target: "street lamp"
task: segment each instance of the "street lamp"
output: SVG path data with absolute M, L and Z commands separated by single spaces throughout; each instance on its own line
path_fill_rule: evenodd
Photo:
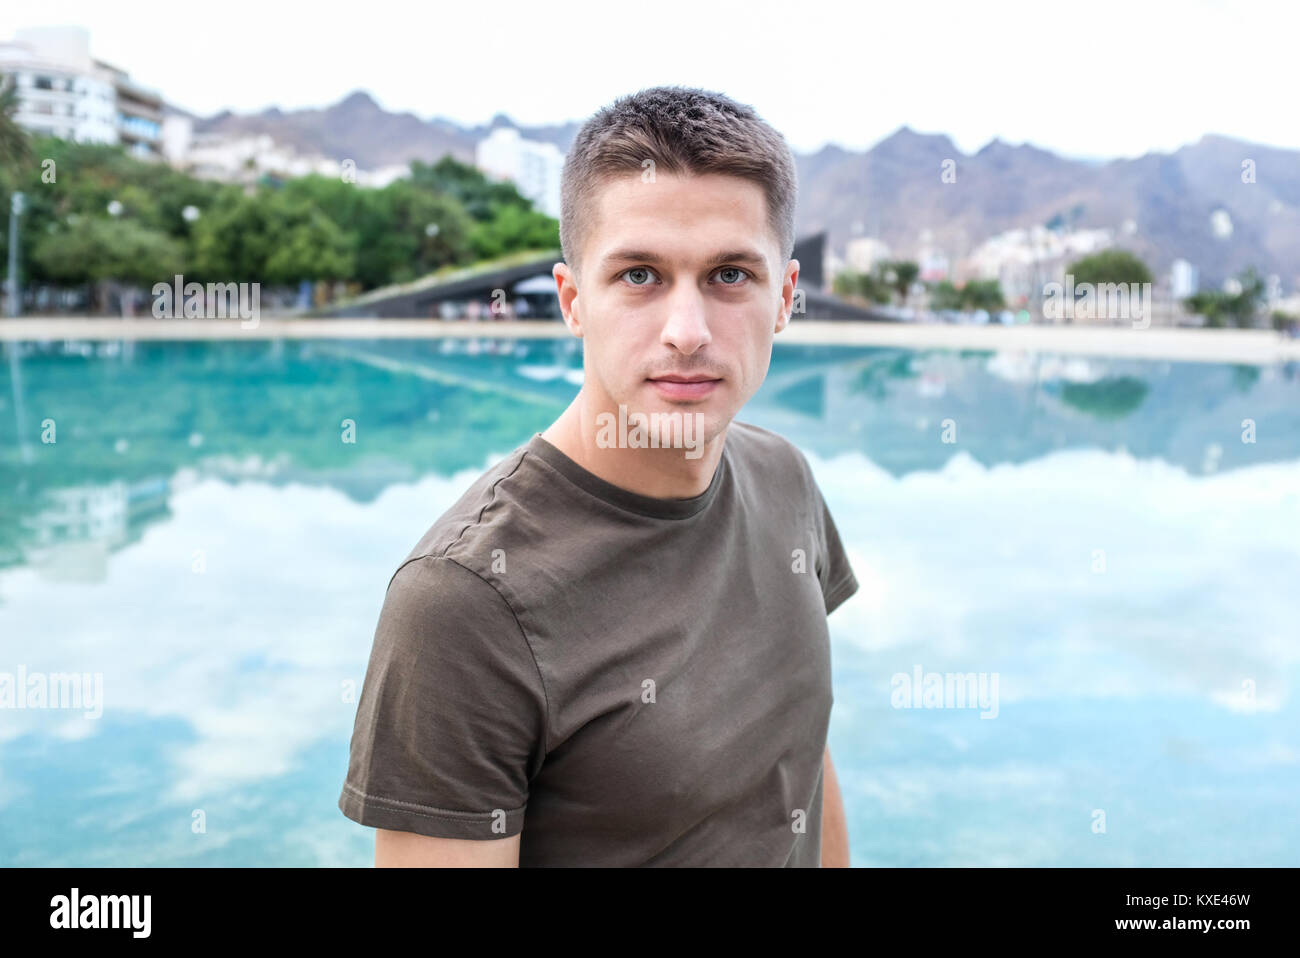
M 19 219 L 24 209 L 25 195 L 19 191 L 12 193 L 9 226 L 9 251 L 7 284 L 8 288 L 8 311 L 10 318 L 19 316 L 18 238 L 18 227 Z
M 182 209 L 182 216 L 187 222 L 192 223 L 198 219 L 200 215 L 200 211 L 195 205 L 188 205 Z

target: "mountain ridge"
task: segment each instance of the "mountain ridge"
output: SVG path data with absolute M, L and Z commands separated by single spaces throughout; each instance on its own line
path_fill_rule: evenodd
M 1209 133 L 1171 152 L 1153 151 L 1136 158 L 1071 158 L 1026 142 L 1014 144 L 995 136 L 972 154 L 959 150 L 947 134 L 918 132 L 905 124 L 866 150 L 854 150 L 829 142 L 813 153 L 795 153 L 800 194 L 796 225 L 800 235 L 826 230 L 830 247 L 839 251 L 856 236 L 873 235 L 887 243 L 895 257 L 915 257 L 928 245 L 958 260 L 992 235 L 1059 219 L 1076 228 L 1108 228 L 1158 273 L 1165 273 L 1175 258 L 1187 259 L 1199 268 L 1203 285 L 1216 284 L 1250 266 L 1280 275 L 1286 288 L 1300 288 L 1300 152 Z M 195 121 L 195 131 L 232 135 L 265 134 L 303 154 L 353 160 L 362 170 L 406 164 L 415 158 L 430 163 L 448 153 L 461 162 L 474 163 L 476 143 L 503 125 L 566 152 L 581 125 L 577 122 L 531 126 L 519 124 L 500 110 L 486 123 L 467 127 L 439 115 L 428 118 L 383 109 L 370 92 L 358 88 L 331 106 L 284 111 L 276 107 L 250 114 L 220 113 Z M 1254 161 L 1254 181 L 1242 175 L 1245 160 Z M 948 160 L 956 178 L 941 175 Z M 1230 236 L 1221 235 L 1225 221 L 1233 226 Z

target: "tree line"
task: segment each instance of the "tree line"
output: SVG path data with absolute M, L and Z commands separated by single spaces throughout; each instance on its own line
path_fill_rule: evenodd
M 345 280 L 362 290 L 405 282 L 436 271 L 526 251 L 559 249 L 558 221 L 534 208 L 512 183 L 495 181 L 447 154 L 433 164 L 412 161 L 409 175 L 377 190 L 340 178 L 313 175 L 285 180 L 267 176 L 250 186 L 203 180 L 162 163 L 134 158 L 119 146 L 79 143 L 27 134 L 13 119 L 18 103 L 15 88 L 4 78 L 0 87 L 0 186 L 5 196 L 21 190 L 26 206 L 19 225 L 23 283 L 90 288 L 102 293 L 106 282 L 149 287 L 181 273 L 187 281 L 292 286 L 311 280 Z M 1266 296 L 1264 281 L 1250 268 L 1225 290 L 1198 291 L 1183 303 L 1210 326 L 1253 326 Z M 870 303 L 906 302 L 920 275 L 916 262 L 885 259 L 868 271 L 842 271 L 832 279 L 835 294 Z M 1066 268 L 1078 284 L 1150 283 L 1152 273 L 1141 260 L 1127 251 L 1111 248 L 1080 259 Z M 1007 305 L 997 279 L 972 280 L 958 286 L 947 279 L 925 284 L 932 309 L 997 311 Z M 1297 320 L 1275 311 L 1271 323 L 1281 330 Z M 8 258 L 8 231 L 0 229 L 0 263 Z
M 1238 326 L 1255 326 L 1266 299 L 1266 284 L 1253 267 L 1240 272 L 1226 290 L 1203 290 L 1183 299 L 1183 304 L 1191 313 L 1202 316 L 1209 327 Z M 919 276 L 919 268 L 915 262 L 902 260 L 880 260 L 868 271 L 843 270 L 833 279 L 833 289 L 837 294 L 879 304 L 905 303 Z M 1078 259 L 1066 268 L 1076 285 L 1141 284 L 1154 282 L 1150 270 L 1141 259 L 1126 250 L 1107 249 Z M 970 280 L 959 286 L 947 279 L 923 284 L 934 310 L 991 311 L 1005 308 L 1006 304 L 998 279 Z M 1281 330 L 1297 324 L 1296 318 L 1275 310 L 1269 317 L 1272 327 Z
M 6 198 L 16 190 L 24 195 L 19 244 L 23 283 L 92 288 L 109 281 L 148 287 L 182 273 L 187 282 L 254 282 L 291 287 L 305 280 L 345 280 L 367 289 L 408 281 L 445 267 L 453 268 L 528 250 L 559 249 L 558 220 L 539 211 L 511 183 L 494 181 L 447 154 L 435 163 L 411 162 L 410 175 L 377 189 L 321 174 L 283 180 L 267 176 L 250 186 L 203 180 L 162 163 L 134 158 L 119 146 L 81 143 L 27 134 L 12 122 L 13 89 L 0 92 L 0 185 Z M 0 265 L 8 255 L 8 231 L 0 228 Z

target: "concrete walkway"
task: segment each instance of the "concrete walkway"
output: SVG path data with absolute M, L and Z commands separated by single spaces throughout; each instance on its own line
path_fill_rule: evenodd
M 1020 325 L 1011 327 L 797 320 L 775 338 L 777 343 L 875 346 L 920 349 L 948 349 L 1005 350 L 1169 360 L 1261 364 L 1300 360 L 1300 340 L 1265 330 L 1164 328 L 1137 330 L 1127 327 L 1051 326 Z M 461 321 L 373 319 L 278 319 L 266 317 L 248 329 L 238 320 L 194 319 L 182 320 L 73 318 L 0 319 L 0 340 L 163 340 L 313 338 L 328 339 L 382 339 L 458 337 L 562 338 L 571 335 L 560 321 Z

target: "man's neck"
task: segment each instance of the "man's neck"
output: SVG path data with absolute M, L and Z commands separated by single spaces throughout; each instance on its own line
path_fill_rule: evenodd
M 673 499 L 693 498 L 708 490 L 722 454 L 726 430 L 707 442 L 699 435 L 702 452 L 697 458 L 687 458 L 685 448 L 646 448 L 608 447 L 600 443 L 601 423 L 600 414 L 606 413 L 618 422 L 618 409 L 599 408 L 580 390 L 579 394 L 554 423 L 541 433 L 542 437 L 579 465 L 605 481 L 631 492 L 656 498 Z M 693 413 L 682 412 L 683 421 Z

